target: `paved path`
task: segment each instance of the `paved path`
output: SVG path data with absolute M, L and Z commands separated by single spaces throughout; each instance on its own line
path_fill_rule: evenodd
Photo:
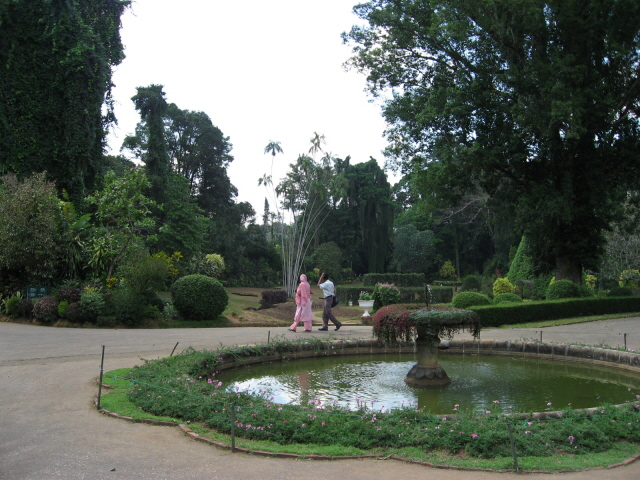
M 177 352 L 189 346 L 196 348 L 214 348 L 220 345 L 248 344 L 266 341 L 268 336 L 328 336 L 325 332 L 288 334 L 285 328 L 255 328 L 132 330 L 67 329 L 0 323 L 0 480 L 97 479 L 242 479 L 251 480 L 288 479 L 371 480 L 389 478 L 447 480 L 514 480 L 519 475 L 434 469 L 388 460 L 319 461 L 265 458 L 243 454 L 232 454 L 192 440 L 175 428 L 128 423 L 100 415 L 91 404 L 97 392 L 96 378 L 99 374 L 101 346 L 106 345 L 105 371 L 141 364 L 142 360 L 168 356 L 179 341 Z M 640 350 L 640 319 L 634 318 L 543 329 L 543 341 L 592 344 L 623 345 L 625 332 L 629 348 Z M 562 474 L 529 474 L 527 478 L 537 480 L 640 480 L 640 461 L 629 466 L 612 469 Z M 490 330 L 482 332 L 482 339 L 540 339 L 540 329 Z M 371 338 L 371 327 L 345 327 L 334 336 Z

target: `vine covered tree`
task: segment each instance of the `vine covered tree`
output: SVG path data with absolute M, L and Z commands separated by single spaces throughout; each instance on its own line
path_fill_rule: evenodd
M 49 179 L 54 181 L 59 191 L 66 190 L 74 202 L 80 201 L 95 188 L 103 171 L 103 153 L 107 127 L 115 120 L 111 96 L 112 80 L 112 69 L 124 59 L 123 47 L 120 37 L 121 16 L 130 2 L 126 0 L 14 0 L 0 2 L 0 173 L 13 172 L 23 179 L 33 173 L 46 171 Z
M 471 188 L 485 191 L 494 205 L 511 205 L 518 232 L 526 235 L 537 262 L 555 269 L 556 278 L 581 282 L 583 268 L 595 268 L 603 251 L 605 230 L 621 214 L 624 197 L 637 186 L 640 161 L 636 148 L 640 137 L 637 114 L 640 109 L 639 55 L 640 39 L 640 3 L 632 0 L 600 0 L 589 2 L 570 2 L 562 0 L 423 0 L 377 0 L 354 7 L 357 15 L 369 24 L 355 27 L 344 37 L 355 47 L 351 64 L 367 74 L 369 87 L 375 95 L 389 95 L 383 111 L 388 123 L 389 153 L 404 170 L 429 178 L 429 184 L 460 198 Z

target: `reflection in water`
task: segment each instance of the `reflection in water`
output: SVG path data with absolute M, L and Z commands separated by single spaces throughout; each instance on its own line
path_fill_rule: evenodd
M 263 365 L 255 365 L 250 369 L 240 369 L 223 373 L 219 379 L 240 389 L 258 392 L 267 390 L 277 403 L 305 404 L 318 399 L 324 404 L 333 402 L 354 408 L 363 403 L 377 411 L 418 404 L 419 408 L 439 414 L 453 413 L 456 406 L 459 411 L 468 410 L 500 412 L 557 410 L 569 405 L 575 408 L 587 408 L 607 403 L 618 404 L 635 400 L 640 391 L 640 376 L 616 370 L 558 361 L 486 356 L 440 355 L 439 362 L 452 379 L 451 385 L 434 388 L 419 388 L 407 386 L 404 382 L 404 376 L 415 363 L 414 355 L 361 355 L 357 356 L 326 357 Z

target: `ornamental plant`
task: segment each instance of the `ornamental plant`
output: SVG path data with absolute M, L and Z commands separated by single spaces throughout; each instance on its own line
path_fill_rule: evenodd
M 493 295 L 496 296 L 503 293 L 514 293 L 515 289 L 514 285 L 510 283 L 508 278 L 497 278 L 493 285 Z
M 462 292 L 458 294 L 453 298 L 452 305 L 457 308 L 465 309 L 471 306 L 482 305 L 489 305 L 492 303 L 490 298 L 488 296 L 481 293 L 468 291 L 469 292 Z
M 189 320 L 199 320 L 214 319 L 221 315 L 227 306 L 228 302 L 228 295 L 226 291 L 219 281 L 213 278 L 203 275 L 196 274 L 183 277 L 177 280 L 173 285 L 171 290 L 173 298 L 173 303 L 175 308 L 184 319 Z
M 365 301 L 369 301 L 373 300 L 373 294 L 369 292 L 365 291 L 361 291 L 359 296 L 359 300 Z
M 400 292 L 398 288 L 393 284 L 388 284 L 378 283 L 374 288 L 372 295 L 374 300 L 373 311 L 385 306 L 399 303 L 400 299 Z

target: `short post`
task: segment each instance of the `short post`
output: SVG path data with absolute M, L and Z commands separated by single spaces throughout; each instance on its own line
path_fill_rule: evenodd
M 627 349 L 627 333 L 624 333 L 624 347 L 626 351 Z
M 99 388 L 97 403 L 97 410 L 101 410 L 101 393 L 103 376 L 104 354 L 105 350 L 105 346 L 103 344 L 102 348 L 101 363 L 100 367 Z
M 172 351 L 170 355 L 171 356 L 172 356 L 176 349 L 179 343 L 180 342 L 177 342 Z
M 270 331 L 268 331 L 268 335 L 267 344 L 271 343 L 270 342 Z
M 542 343 L 542 337 L 543 333 L 541 329 L 540 334 L 540 343 Z
M 231 409 L 231 450 L 234 454 L 235 452 L 235 407 L 233 403 L 232 403 L 230 407 Z
M 507 426 L 509 434 L 511 449 L 516 473 L 519 473 L 519 468 L 517 456 L 514 439 L 513 434 L 512 425 L 509 423 L 507 423 Z

